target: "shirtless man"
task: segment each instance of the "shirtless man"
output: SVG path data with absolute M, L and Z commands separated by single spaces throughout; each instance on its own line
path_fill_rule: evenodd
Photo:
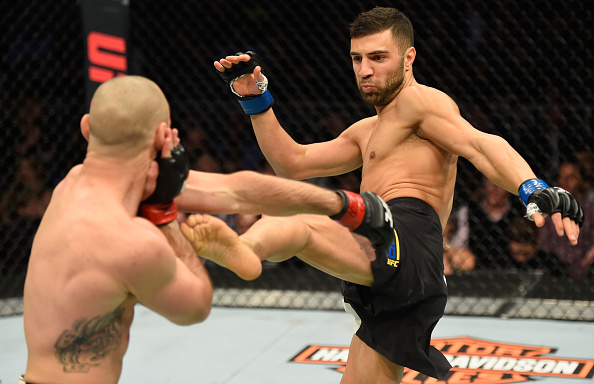
M 272 109 L 273 97 L 267 89 L 268 81 L 263 74 L 259 57 L 253 52 L 228 56 L 214 63 L 216 69 L 233 92 L 250 118 L 261 149 L 278 176 L 297 179 L 338 175 L 362 167 L 361 191 L 374 191 L 389 204 L 394 218 L 395 242 L 388 254 L 380 255 L 370 264 L 361 253 L 325 248 L 318 252 L 309 241 L 327 236 L 342 236 L 332 232 L 340 227 L 323 217 L 299 216 L 292 219 L 297 227 L 305 228 L 309 235 L 283 243 L 289 252 L 305 252 L 314 265 L 330 270 L 352 257 L 360 257 L 360 263 L 349 261 L 350 265 L 363 265 L 361 270 L 351 272 L 358 280 L 343 281 L 345 308 L 356 316 L 359 326 L 351 342 L 343 383 L 396 383 L 401 381 L 404 366 L 439 379 L 446 378 L 450 365 L 443 355 L 430 345 L 431 332 L 444 312 L 447 295 L 443 272 L 442 233 L 452 208 L 458 156 L 463 156 L 495 183 L 520 197 L 527 206 L 527 215 L 540 227 L 545 223 L 544 215 L 550 215 L 559 236 L 566 235 L 572 244 L 576 244 L 583 215 L 577 201 L 565 191 L 550 187 L 544 181 L 537 179 L 530 167 L 504 139 L 478 131 L 462 118 L 455 102 L 443 92 L 417 83 L 413 75 L 413 64 L 416 54 L 413 42 L 413 28 L 408 18 L 396 9 L 378 7 L 358 16 L 351 26 L 351 59 L 361 97 L 376 108 L 376 115 L 355 123 L 333 140 L 306 145 L 297 144 L 280 125 Z M 276 236 L 274 218 L 263 218 L 242 236 L 246 244 L 259 236 Z M 334 241 L 334 249 L 350 243 L 344 235 L 344 241 Z M 274 251 L 277 258 L 284 252 L 279 248 Z M 267 233 L 257 232 L 266 225 Z M 195 246 L 201 239 L 192 238 Z
M 190 171 L 175 129 L 171 129 L 169 105 L 163 93 L 154 82 L 140 76 L 124 76 L 105 82 L 96 90 L 90 110 L 81 120 L 81 132 L 88 141 L 87 153 L 83 163 L 74 167 L 56 188 L 34 239 L 24 290 L 24 326 L 28 352 L 27 368 L 19 383 L 102 384 L 118 383 L 128 342 L 135 304 L 139 302 L 173 322 L 182 325 L 198 323 L 206 319 L 211 310 L 212 288 L 208 274 L 194 251 L 182 234 L 176 220 L 178 203 L 184 210 L 205 212 L 287 214 L 298 212 L 334 215 L 352 204 L 360 219 L 357 223 L 344 219 L 340 220 L 352 229 L 367 236 L 380 248 L 382 239 L 391 237 L 391 221 L 384 220 L 386 205 L 376 194 L 361 195 L 324 189 L 311 184 L 248 172 L 220 175 Z M 261 271 L 261 262 L 250 250 L 241 249 L 231 257 L 214 259 L 246 279 L 254 279 Z M 173 201 L 187 183 L 184 193 Z M 359 239 L 364 246 L 370 242 Z M 155 162 L 158 152 L 162 157 Z

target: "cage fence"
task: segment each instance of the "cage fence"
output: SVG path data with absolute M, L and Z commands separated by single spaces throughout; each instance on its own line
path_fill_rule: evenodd
M 269 171 L 246 116 L 213 69 L 213 62 L 226 55 L 253 49 L 263 58 L 278 118 L 295 141 L 306 143 L 332 139 L 351 123 L 373 114 L 375 110 L 360 100 L 350 64 L 348 26 L 358 13 L 378 5 L 397 7 L 408 15 L 415 28 L 415 76 L 420 83 L 443 90 L 459 104 L 463 116 L 480 130 L 502 136 L 528 161 L 539 177 L 557 186 L 563 164 L 576 165 L 582 188 L 579 192 L 584 209 L 594 210 L 594 184 L 587 160 L 593 153 L 592 111 L 593 99 L 592 12 L 584 1 L 492 1 L 430 0 L 419 2 L 352 0 L 346 3 L 322 0 L 250 1 L 203 2 L 175 0 L 133 1 L 121 3 L 129 7 L 129 32 L 127 72 L 155 79 L 170 100 L 173 125 L 179 128 L 194 170 L 229 173 L 240 170 Z M 85 41 L 83 36 L 82 1 L 4 1 L 0 7 L 0 106 L 1 110 L 0 155 L 0 315 L 22 314 L 22 292 L 32 240 L 53 188 L 72 166 L 83 161 L 86 145 L 79 131 L 79 119 L 85 112 Z M 446 314 L 594 321 L 594 279 L 591 265 L 575 267 L 594 246 L 592 224 L 586 221 L 578 248 L 568 250 L 552 239 L 540 257 L 548 262 L 526 269 L 509 261 L 515 221 L 524 214 L 515 197 L 504 194 L 499 198 L 509 199 L 509 210 L 495 221 L 483 207 L 489 193 L 498 194 L 469 162 L 460 158 L 451 230 L 459 246 L 468 248 L 477 259 L 474 268 L 448 271 L 449 300 Z M 279 264 L 265 263 L 263 277 L 248 283 L 215 265 L 206 264 L 215 288 L 214 304 L 222 306 L 341 309 L 340 281 L 294 259 Z M 343 176 L 307 180 L 329 188 L 359 189 L 360 173 L 356 171 Z M 226 222 L 238 229 L 240 218 L 236 215 L 224 215 Z

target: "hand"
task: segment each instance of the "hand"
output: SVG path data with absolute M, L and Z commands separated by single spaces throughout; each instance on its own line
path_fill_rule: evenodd
M 263 82 L 266 80 L 262 73 L 262 69 L 260 65 L 256 66 L 251 74 L 246 74 L 234 81 L 231 85 L 232 89 L 239 95 L 243 97 L 253 95 L 257 95 L 261 94 L 261 91 L 256 84 L 256 81 Z M 251 60 L 251 56 L 247 54 L 237 55 L 228 56 L 213 63 L 218 72 L 223 73 L 228 69 L 230 69 L 234 66 L 242 62 L 247 62 Z
M 172 152 L 171 154 L 172 149 L 176 147 L 180 144 L 179 133 L 177 128 L 172 128 L 165 133 L 165 139 L 163 143 L 163 147 L 161 150 L 161 158 L 172 158 Z
M 149 166 L 141 201 L 145 200 L 154 193 L 159 173 L 158 161 L 152 160 Z M 166 129 L 165 138 L 161 152 L 161 158 L 169 158 L 172 156 L 171 152 L 173 148 L 180 144 L 179 134 L 178 129 L 174 128 Z M 162 123 L 160 124 L 166 125 L 166 123 Z
M 566 235 L 572 245 L 576 245 L 578 243 L 578 239 L 580 230 L 579 225 L 568 217 L 562 218 L 561 213 L 557 212 L 551 215 L 551 219 L 558 235 L 558 236 L 562 236 Z M 529 218 L 534 221 L 537 227 L 542 227 L 545 223 L 545 216 L 539 213 L 535 213 Z
M 539 179 L 529 179 L 521 184 L 519 190 L 520 199 L 527 208 L 527 217 L 535 222 L 538 227 L 542 227 L 545 222 L 544 215 L 549 215 L 559 236 L 566 234 L 571 244 L 576 245 L 578 241 L 579 229 L 583 223 L 584 219 L 584 215 L 580 205 L 572 194 L 561 188 L 555 187 L 550 187 L 543 181 Z
M 550 215 L 558 235 L 562 236 L 566 234 L 572 245 L 577 245 L 579 233 L 579 228 L 583 223 L 584 217 L 582 209 L 576 199 L 568 192 L 563 189 L 556 187 L 539 188 L 531 193 L 527 200 L 527 213 L 530 219 L 535 221 L 535 223 L 538 227 L 542 227 L 545 221 L 544 214 Z
M 157 225 L 161 225 L 166 224 L 176 219 L 178 214 L 177 207 L 173 199 L 182 192 L 189 174 L 189 161 L 187 153 L 181 145 L 178 137 L 178 133 L 176 129 L 167 129 L 161 150 L 161 157 L 157 159 L 159 171 L 153 193 L 146 199 L 141 202 L 139 209 L 139 214 Z
M 228 56 L 215 63 L 215 67 L 223 80 L 227 85 L 235 96 L 244 110 L 247 115 L 255 115 L 266 112 L 272 107 L 274 100 L 268 89 L 268 81 L 262 72 L 262 62 L 260 57 L 255 52 L 249 51 L 245 53 L 238 53 L 233 56 Z

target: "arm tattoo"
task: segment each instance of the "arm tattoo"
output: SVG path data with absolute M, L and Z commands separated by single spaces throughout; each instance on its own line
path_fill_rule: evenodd
M 69 330 L 65 330 L 59 337 L 54 346 L 56 356 L 63 368 L 64 372 L 70 372 L 81 373 L 88 372 L 92 366 L 98 366 L 107 355 L 117 349 L 120 344 L 122 333 L 121 326 L 124 308 L 120 307 L 113 312 L 100 316 L 89 319 L 83 318 L 74 322 L 73 327 Z

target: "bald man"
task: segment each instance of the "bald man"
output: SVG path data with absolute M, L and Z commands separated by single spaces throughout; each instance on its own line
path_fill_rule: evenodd
M 27 370 L 19 382 L 32 383 L 117 383 L 121 372 L 123 357 L 127 347 L 135 305 L 138 301 L 177 324 L 190 324 L 203 321 L 211 311 L 212 287 L 207 273 L 193 250 L 183 238 L 175 220 L 161 229 L 137 215 L 140 202 L 155 190 L 158 167 L 154 160 L 159 152 L 167 157 L 178 140 L 170 125 L 169 108 L 166 98 L 155 83 L 145 78 L 128 76 L 104 83 L 96 91 L 90 112 L 81 119 L 81 130 L 88 143 L 88 150 L 83 163 L 74 167 L 56 188 L 34 240 L 24 289 L 24 327 L 28 351 Z
M 311 184 L 243 171 L 227 176 L 186 170 L 183 180 L 172 178 L 181 187 L 164 201 L 148 202 L 162 191 L 161 175 L 168 175 L 167 158 L 176 161 L 180 147 L 177 129 L 171 128 L 169 104 L 160 88 L 150 80 L 136 75 L 111 79 L 97 88 L 89 113 L 81 118 L 81 132 L 89 142 L 84 162 L 74 167 L 57 186 L 34 239 L 24 290 L 24 327 L 28 353 L 26 373 L 19 378 L 19 383 L 60 383 L 111 384 L 119 381 L 136 302 L 141 304 L 177 324 L 186 325 L 204 321 L 211 310 L 212 287 L 209 277 L 192 246 L 183 235 L 177 222 L 176 207 L 189 211 L 278 215 L 309 214 L 341 216 L 347 209 L 363 220 L 360 224 L 344 223 L 352 230 L 361 230 L 371 239 L 381 231 L 391 233 L 392 229 L 383 222 L 378 229 L 369 223 L 370 216 L 385 217 L 380 197 L 332 191 Z M 261 260 L 250 248 L 240 246 L 229 256 L 229 247 L 216 241 L 204 249 L 210 258 L 245 279 L 254 279 L 261 273 Z M 204 226 L 196 220 L 202 216 L 191 216 L 189 222 L 183 224 L 185 231 L 193 234 Z M 356 235 L 359 241 L 370 255 L 374 252 L 366 238 Z M 185 184 L 185 190 L 173 201 Z

